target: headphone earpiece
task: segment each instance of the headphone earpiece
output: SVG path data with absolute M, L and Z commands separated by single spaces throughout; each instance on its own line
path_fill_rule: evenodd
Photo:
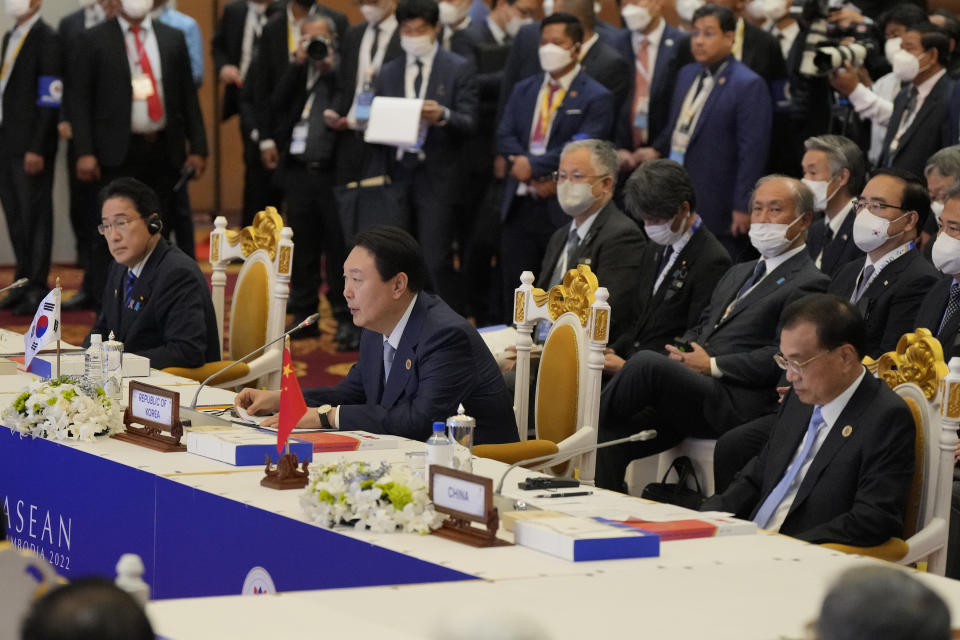
M 152 234 L 158 233 L 162 230 L 163 226 L 162 220 L 160 219 L 159 215 L 155 213 L 150 218 L 147 224 L 148 231 Z

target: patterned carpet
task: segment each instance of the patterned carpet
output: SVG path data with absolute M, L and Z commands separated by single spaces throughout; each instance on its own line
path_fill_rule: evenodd
M 356 360 L 357 352 L 337 353 L 333 337 L 337 325 L 331 314 L 325 298 L 321 297 L 321 337 L 291 341 L 291 350 L 297 375 L 303 388 L 335 384 L 345 375 Z M 81 344 L 95 321 L 94 312 L 63 312 L 61 320 L 63 341 L 77 345 Z M 60 277 L 64 301 L 69 300 L 77 291 L 81 284 L 83 272 L 76 268 L 55 264 L 51 269 L 50 282 L 52 286 Z M 14 316 L 10 311 L 0 311 L 0 327 L 25 334 L 29 327 L 33 317 Z M 211 270 L 208 260 L 208 237 L 199 230 L 197 235 L 204 234 L 203 239 L 198 237 L 197 253 L 201 268 L 207 276 L 208 284 Z M 225 323 L 229 323 L 230 293 L 240 266 L 232 264 L 228 271 Z M 0 267 L 0 288 L 13 282 L 13 267 Z M 288 323 L 293 318 L 288 316 Z

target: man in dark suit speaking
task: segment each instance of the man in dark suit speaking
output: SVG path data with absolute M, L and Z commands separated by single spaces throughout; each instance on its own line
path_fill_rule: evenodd
M 105 238 L 115 262 L 109 269 L 101 313 L 90 332 L 106 336 L 112 331 L 127 351 L 149 358 L 153 368 L 178 367 L 197 367 L 207 362 L 219 360 L 221 355 L 219 336 L 215 314 L 205 278 L 194 260 L 161 237 L 160 199 L 149 187 L 133 178 L 119 178 L 106 186 L 101 193 L 101 223 L 97 229 Z
M 780 316 L 786 305 L 806 294 L 825 290 L 829 279 L 815 268 L 804 246 L 804 236 L 813 216 L 813 195 L 802 182 L 783 176 L 767 176 L 759 181 L 751 198 L 751 241 L 762 259 L 736 265 L 720 280 L 698 324 L 673 343 L 665 345 L 667 355 L 648 350 L 635 353 L 605 387 L 600 399 L 599 440 L 608 441 L 651 427 L 659 432 L 654 440 L 598 450 L 596 484 L 615 490 L 621 489 L 626 466 L 630 460 L 669 449 L 685 437 L 715 438 L 733 427 L 776 410 L 777 396 L 775 389 L 780 373 L 772 359 L 776 351 Z
M 304 390 L 306 404 L 310 407 L 298 426 L 358 429 L 424 440 L 430 435 L 432 422 L 455 414 L 460 403 L 477 422 L 476 443 L 497 443 L 517 440 L 517 430 L 510 395 L 492 355 L 475 329 L 439 298 L 423 291 L 427 271 L 422 250 L 408 233 L 396 227 L 377 226 L 358 234 L 344 265 L 345 283 L 344 294 L 356 325 L 363 328 L 358 362 L 338 385 Z M 237 395 L 235 403 L 252 414 L 278 412 L 281 392 L 246 388 Z
M 904 511 L 914 472 L 915 425 L 909 408 L 886 384 L 868 374 L 860 362 L 864 352 L 865 324 L 857 309 L 846 300 L 823 294 L 810 296 L 791 304 L 784 312 L 777 364 L 785 370 L 792 388 L 782 404 L 768 444 L 749 464 L 726 491 L 707 500 L 702 509 L 730 511 L 742 518 L 751 518 L 761 527 L 814 543 L 833 542 L 862 546 L 874 546 L 901 534 Z

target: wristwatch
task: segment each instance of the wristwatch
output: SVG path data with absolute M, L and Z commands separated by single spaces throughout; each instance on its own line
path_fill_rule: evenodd
M 318 415 L 320 422 L 322 428 L 326 429 L 330 429 L 334 428 L 329 419 L 329 412 L 333 409 L 332 405 L 328 404 L 325 404 L 317 408 Z

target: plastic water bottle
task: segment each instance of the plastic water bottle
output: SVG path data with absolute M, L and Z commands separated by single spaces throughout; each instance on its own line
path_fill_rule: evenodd
M 426 457 L 427 473 L 429 474 L 430 465 L 435 465 L 447 467 L 453 467 L 453 443 L 446 434 L 445 423 L 438 421 L 433 423 L 433 433 L 426 443 Z
M 102 386 L 103 382 L 103 363 L 102 336 L 99 334 L 91 334 L 91 342 L 85 353 L 85 377 L 92 383 L 98 386 Z

